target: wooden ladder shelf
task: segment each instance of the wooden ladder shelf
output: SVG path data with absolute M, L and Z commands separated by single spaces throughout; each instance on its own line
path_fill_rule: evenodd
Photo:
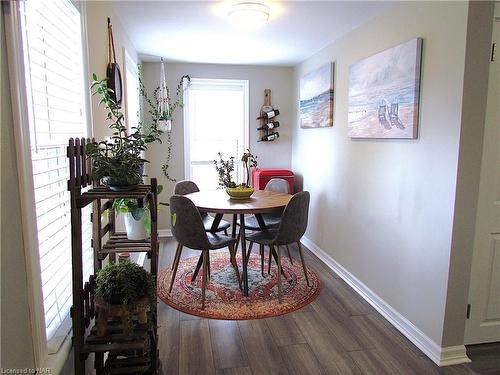
M 94 366 L 97 374 L 141 374 L 156 374 L 159 368 L 156 303 L 152 304 L 148 313 L 148 324 L 143 324 L 134 318 L 132 322 L 132 332 L 124 333 L 125 329 L 119 322 L 109 319 L 108 324 L 108 334 L 103 337 L 98 336 L 95 323 L 98 313 L 94 299 L 96 273 L 102 268 L 102 263 L 108 256 L 109 262 L 115 262 L 117 252 L 146 252 L 150 262 L 150 273 L 156 277 L 158 264 L 157 180 L 152 177 L 149 185 L 139 185 L 134 191 L 120 192 L 111 191 L 93 180 L 90 161 L 86 154 L 86 144 L 91 141 L 83 139 L 69 139 L 67 154 L 69 160 L 70 176 L 68 183 L 71 207 L 72 257 L 72 277 L 73 305 L 71 309 L 73 328 L 74 374 L 79 375 L 85 374 L 85 362 L 91 352 L 95 357 Z M 145 240 L 128 240 L 125 233 L 116 232 L 113 201 L 120 198 L 136 199 L 139 207 L 149 206 L 151 217 L 151 237 Z M 92 221 L 93 231 L 91 243 L 94 255 L 94 274 L 87 280 L 83 280 L 82 243 L 82 208 L 93 203 Z M 107 216 L 107 222 L 103 227 L 103 216 Z

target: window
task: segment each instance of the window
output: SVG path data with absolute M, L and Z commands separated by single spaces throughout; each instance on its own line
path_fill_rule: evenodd
M 33 189 L 36 217 L 37 241 L 40 264 L 45 327 L 49 353 L 56 351 L 70 329 L 69 311 L 72 304 L 71 239 L 69 194 L 67 190 L 68 168 L 66 149 L 69 137 L 86 137 L 88 133 L 88 123 L 86 112 L 87 91 L 84 76 L 84 68 L 81 21 L 80 13 L 70 0 L 28 1 L 19 3 L 21 20 L 29 130 L 30 158 L 33 181 Z M 88 277 L 93 268 L 93 256 L 90 247 L 91 225 L 88 219 L 90 206 L 83 213 L 84 276 Z
M 202 189 L 216 189 L 218 185 L 218 178 L 214 166 L 213 160 L 218 158 L 217 153 L 221 152 L 224 158 L 235 157 L 235 173 L 234 178 L 237 182 L 241 182 L 243 178 L 243 172 L 239 158 L 248 147 L 248 124 L 249 110 L 248 81 L 244 80 L 204 79 L 193 79 L 186 93 L 185 104 L 185 171 L 186 178 L 194 181 Z
M 126 50 L 124 50 L 125 72 L 125 84 L 126 106 L 125 106 L 128 131 L 132 133 L 132 129 L 138 126 L 139 118 L 139 102 L 138 79 L 138 68 L 136 63 L 130 56 Z

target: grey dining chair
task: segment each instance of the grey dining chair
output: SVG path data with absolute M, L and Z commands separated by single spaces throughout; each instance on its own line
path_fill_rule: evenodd
M 290 193 L 288 181 L 280 178 L 272 178 L 265 186 L 264 190 L 277 192 L 286 194 Z M 266 228 L 277 228 L 281 222 L 281 218 L 283 211 L 282 209 L 280 212 L 274 213 L 262 214 L 261 216 L 264 222 Z M 261 228 L 257 220 L 256 216 L 252 215 L 245 219 L 245 229 L 253 231 L 260 231 Z M 291 263 L 293 266 L 293 259 L 289 248 L 287 244 L 286 249 Z M 253 245 L 254 244 L 250 243 L 246 259 L 248 260 L 250 256 L 252 249 Z M 262 272 L 262 276 L 264 276 L 263 271 Z M 240 237 L 240 234 L 237 236 Z
M 196 192 L 200 191 L 198 187 L 195 182 L 188 180 L 184 180 L 176 183 L 174 190 L 174 194 L 179 195 L 185 195 Z M 204 227 L 207 232 L 211 231 L 211 228 L 214 221 L 214 218 L 206 212 L 200 212 L 203 221 Z M 220 232 L 224 231 L 225 235 L 228 236 L 227 230 L 230 226 L 230 223 L 224 220 L 221 220 L 217 228 L 216 232 Z
M 272 258 L 272 254 L 277 250 L 276 260 L 278 268 L 277 276 L 278 280 L 278 291 L 279 301 L 281 302 L 281 296 L 282 292 L 281 279 L 282 270 L 281 263 L 281 246 L 297 243 L 304 273 L 308 287 L 309 281 L 300 240 L 306 231 L 308 219 L 308 213 L 310 198 L 309 192 L 305 191 L 296 194 L 291 198 L 284 211 L 278 229 L 271 229 L 253 233 L 246 237 L 248 241 L 256 243 L 260 245 L 261 257 L 261 267 L 263 270 L 264 255 L 264 246 L 269 246 L 269 255 L 268 272 L 270 272 Z
M 205 231 L 202 218 L 200 213 L 192 201 L 188 198 L 181 195 L 173 195 L 170 199 L 170 206 L 172 226 L 172 233 L 178 244 L 174 260 L 172 276 L 169 287 L 169 293 L 171 292 L 176 275 L 182 252 L 183 247 L 202 251 L 202 309 L 205 309 L 205 299 L 209 260 L 209 251 L 229 247 L 230 261 L 235 270 L 238 281 L 241 289 L 241 280 L 235 254 L 235 244 L 237 239 L 223 235 L 218 234 Z

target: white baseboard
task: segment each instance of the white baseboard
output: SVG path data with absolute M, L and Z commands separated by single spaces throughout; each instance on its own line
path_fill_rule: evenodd
M 435 342 L 411 322 L 376 294 L 368 287 L 307 237 L 303 237 L 301 242 L 314 254 L 333 271 L 337 274 L 359 294 L 364 299 L 371 305 L 397 329 L 414 344 L 434 362 L 439 366 L 444 366 L 457 364 L 471 362 L 466 353 L 465 346 L 463 345 L 448 347 L 442 347 Z
M 160 229 L 159 231 L 158 229 L 158 234 L 159 238 L 171 238 L 172 236 L 172 234 L 171 229 Z
M 472 362 L 467 355 L 465 345 L 456 345 L 458 346 L 442 347 L 441 349 L 440 362 L 439 366 L 445 366 Z

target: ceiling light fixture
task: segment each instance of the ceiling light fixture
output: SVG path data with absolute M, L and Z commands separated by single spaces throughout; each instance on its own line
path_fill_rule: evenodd
M 270 11 L 270 7 L 266 4 L 259 2 L 255 2 L 244 1 L 235 3 L 229 8 L 228 15 L 236 22 L 241 25 L 245 25 L 250 26 L 263 24 L 269 20 Z

